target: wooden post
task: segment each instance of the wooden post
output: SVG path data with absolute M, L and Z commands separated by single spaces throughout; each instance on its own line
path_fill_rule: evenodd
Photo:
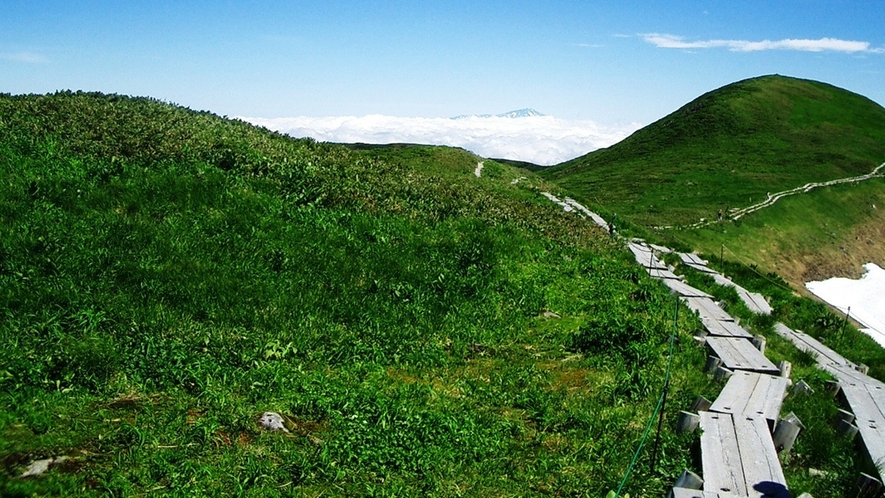
M 718 357 L 712 356 L 708 356 L 706 364 L 704 369 L 706 373 L 714 373 L 718 367 L 723 363 Z
M 857 493 L 857 498 L 877 498 L 881 496 L 885 488 L 879 480 L 865 473 L 861 473 L 856 483 Z
M 826 388 L 827 392 L 831 393 L 834 397 L 838 394 L 841 389 L 841 387 L 838 381 L 830 380 L 825 383 Z
M 840 339 L 843 337 L 844 333 L 844 329 L 850 314 L 850 305 L 847 309 L 843 322 L 840 328 Z
M 733 374 L 733 372 L 727 368 L 723 366 L 718 366 L 714 374 L 714 380 L 728 380 Z
M 681 434 L 688 432 L 690 433 L 695 431 L 698 427 L 700 422 L 700 418 L 697 414 L 684 411 L 680 411 L 677 418 L 676 433 Z
M 704 481 L 696 474 L 686 469 L 685 469 L 673 486 L 675 487 L 698 490 L 702 489 Z
M 712 402 L 702 396 L 698 396 L 694 402 L 691 407 L 691 411 L 696 413 L 700 411 L 708 411 L 712 405 Z
M 666 379 L 661 405 L 661 409 L 659 413 L 659 419 L 657 429 L 656 436 L 650 463 L 651 473 L 654 473 L 654 471 L 659 444 L 660 432 L 663 420 L 669 386 L 669 379 Z
M 859 428 L 849 422 L 845 420 L 840 420 L 837 425 L 836 432 L 837 436 L 849 438 L 848 439 L 852 441 L 859 431 Z
M 853 423 L 855 419 L 855 415 L 852 413 L 843 409 L 838 409 L 837 414 L 835 418 L 835 423 L 838 425 L 840 421 L 844 421 L 848 423 Z
M 792 366 L 789 361 L 784 360 L 778 363 L 778 367 L 780 372 L 780 376 L 789 379 L 791 374 Z
M 766 341 L 765 337 L 758 335 L 754 335 L 752 341 L 753 344 L 763 355 L 765 351 Z
M 803 380 L 801 380 L 793 386 L 792 391 L 799 393 L 806 393 L 813 394 L 814 392 L 810 385 L 809 385 Z
M 868 374 L 869 368 L 866 364 L 859 364 L 856 369 L 858 371 L 863 374 Z
M 773 436 L 773 440 L 776 450 L 784 455 L 788 455 L 801 429 L 801 428 L 797 418 L 795 423 L 787 419 L 783 419 L 777 423 Z

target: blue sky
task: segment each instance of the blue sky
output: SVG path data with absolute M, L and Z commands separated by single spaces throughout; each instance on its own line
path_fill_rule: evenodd
M 436 117 L 503 112 L 527 106 L 564 120 L 589 120 L 607 126 L 651 123 L 705 92 L 740 79 L 774 73 L 825 81 L 885 103 L 885 3 L 881 0 L 691 1 L 545 2 L 505 1 L 294 1 L 144 2 L 5 0 L 0 21 L 0 93 L 43 93 L 66 88 L 151 96 L 223 115 L 267 118 L 378 114 L 407 117 Z

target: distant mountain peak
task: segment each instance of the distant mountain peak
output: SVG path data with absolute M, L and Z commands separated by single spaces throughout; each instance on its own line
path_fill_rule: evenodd
M 525 108 L 512 111 L 496 115 L 499 117 L 514 118 L 531 117 L 537 117 L 545 115 L 533 109 L 529 108 Z
M 545 115 L 531 108 L 525 108 L 494 115 L 490 114 L 472 115 L 462 115 L 456 116 L 450 119 L 480 118 L 502 117 L 503 118 L 513 118 L 534 117 L 545 116 Z

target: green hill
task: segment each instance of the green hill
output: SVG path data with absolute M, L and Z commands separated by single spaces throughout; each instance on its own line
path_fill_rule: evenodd
M 604 494 L 621 482 L 661 388 L 674 300 L 601 231 L 537 195 L 549 186 L 535 176 L 490 160 L 479 179 L 473 173 L 479 158 L 462 150 L 425 146 L 349 147 L 293 139 L 239 122 L 145 98 L 65 92 L 52 95 L 0 96 L 0 378 L 0 493 L 5 496 L 174 494 L 272 496 Z M 675 437 L 668 422 L 662 435 L 657 468 L 649 470 L 649 451 L 643 452 L 627 489 L 634 495 L 659 494 L 690 461 L 691 437 Z M 688 338 L 697 320 L 681 313 L 670 397 L 673 406 L 688 406 L 696 395 L 714 396 L 717 388 L 697 372 L 705 353 Z M 18 479 L 31 460 L 71 457 L 38 479 Z M 264 410 L 286 415 L 289 434 L 260 431 L 256 422 Z
M 885 225 L 885 179 L 822 188 L 779 199 L 777 203 L 731 222 L 726 213 L 762 202 L 769 195 L 808 184 L 867 174 L 885 161 L 885 109 L 864 97 L 821 83 L 777 76 L 767 76 L 734 83 L 704 95 L 657 122 L 643 128 L 619 144 L 538 173 L 544 178 L 570 190 L 576 198 L 596 203 L 635 227 L 659 227 L 654 232 L 638 231 L 665 244 L 694 249 L 715 256 L 726 253 L 729 258 L 777 273 L 800 290 L 805 282 L 836 276 L 858 277 L 865 262 L 885 263 L 885 247 L 879 244 Z M 714 223 L 692 228 L 700 220 L 714 221 L 720 208 L 726 212 L 725 223 Z
M 719 209 L 744 207 L 763 201 L 768 194 L 801 186 L 810 182 L 818 182 L 866 174 L 885 161 L 885 109 L 866 98 L 823 83 L 779 76 L 766 76 L 737 82 L 705 94 L 662 119 L 638 131 L 620 143 L 540 172 L 541 176 L 571 191 L 581 198 L 595 201 L 634 223 L 646 226 L 687 225 L 715 217 Z

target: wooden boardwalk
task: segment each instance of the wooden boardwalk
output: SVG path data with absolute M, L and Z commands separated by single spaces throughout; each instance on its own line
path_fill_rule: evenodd
M 794 343 L 797 348 L 801 350 L 812 354 L 816 356 L 818 365 L 825 369 L 832 365 L 846 365 L 853 368 L 857 366 L 839 354 L 812 337 L 800 331 L 793 330 L 780 323 L 775 323 L 775 330 L 778 334 Z
M 745 370 L 763 373 L 779 374 L 780 370 L 748 340 L 742 338 L 720 337 L 708 337 L 706 343 L 716 357 L 720 359 L 725 367 L 731 370 Z
M 736 322 L 728 321 L 723 321 L 704 319 L 702 318 L 701 320 L 708 332 L 712 336 L 737 337 L 747 339 L 752 339 L 752 335 L 747 331 L 741 327 Z
M 702 320 L 734 321 L 734 318 L 729 315 L 710 298 L 698 297 L 690 297 L 685 299 L 686 304 L 689 308 L 698 313 Z
M 683 282 L 683 281 L 676 279 L 662 279 L 663 283 L 670 288 L 672 292 L 685 297 L 700 297 L 712 299 L 712 296 Z
M 855 424 L 870 458 L 878 470 L 880 481 L 885 482 L 885 383 L 871 377 L 859 371 L 856 365 L 810 336 L 799 331 L 795 331 L 779 323 L 774 327 L 780 335 L 792 341 L 798 349 L 814 354 L 820 367 L 834 375 L 838 382 L 846 401 L 855 417 Z
M 764 417 L 754 417 L 724 413 L 700 412 L 700 426 L 703 432 L 701 436 L 701 449 L 703 460 L 704 491 L 719 493 L 723 492 L 742 497 L 753 497 L 790 496 L 786 486 L 786 482 L 769 429 Z
M 778 417 L 786 394 L 789 381 L 783 377 L 766 375 L 743 371 L 734 373 L 709 410 L 710 412 L 729 413 L 737 416 L 762 417 L 768 421 L 769 425 L 772 429 Z
M 709 274 L 713 277 L 715 282 L 720 285 L 735 288 L 740 298 L 751 311 L 758 314 L 771 314 L 773 310 L 763 296 L 757 293 L 751 292 L 736 284 L 732 281 L 709 267 L 707 261 L 694 254 L 690 254 L 680 253 L 679 255 L 683 263 L 687 266 L 701 272 Z
M 658 269 L 663 270 L 668 270 L 667 265 L 656 257 L 649 247 L 633 242 L 628 243 L 628 247 L 635 257 L 637 262 L 646 268 Z

